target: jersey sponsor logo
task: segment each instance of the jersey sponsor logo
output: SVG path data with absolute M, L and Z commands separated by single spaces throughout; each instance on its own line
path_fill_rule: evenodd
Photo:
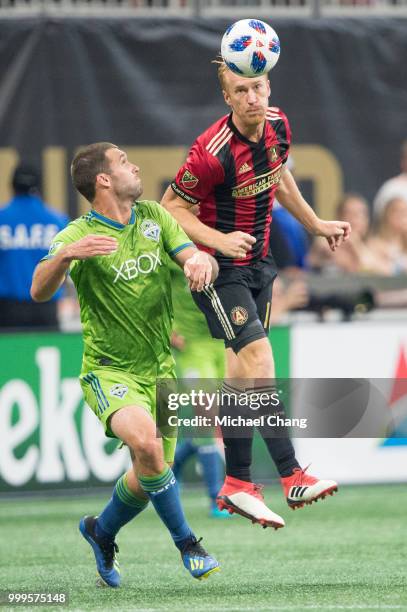
M 250 198 L 265 191 L 266 191 L 279 183 L 281 176 L 281 163 L 277 168 L 257 177 L 251 178 L 232 188 L 232 198 Z
M 240 166 L 238 173 L 241 174 L 242 174 L 251 170 L 251 166 L 246 162 Z
M 243 325 L 247 322 L 248 318 L 248 312 L 244 307 L 240 306 L 235 306 L 231 311 L 231 320 L 232 320 L 234 324 L 239 326 Z
M 140 275 L 145 275 L 155 271 L 158 266 L 162 265 L 159 248 L 154 252 L 145 253 L 133 259 L 129 259 L 123 262 L 119 268 L 113 265 L 111 265 L 116 274 L 113 284 L 114 284 L 120 279 L 127 281 L 133 280 Z
M 127 394 L 128 390 L 128 386 L 127 386 L 123 384 L 115 384 L 110 388 L 109 392 L 111 396 L 117 397 L 121 399 Z
M 183 186 L 187 189 L 194 189 L 200 180 L 192 174 L 192 173 L 187 170 L 185 170 L 182 177 L 180 181 Z
M 150 219 L 147 219 L 142 222 L 140 229 L 143 235 L 147 238 L 158 242 L 159 240 L 161 229 L 159 225 L 154 221 Z
M 0 226 L 0 249 L 42 249 L 47 250 L 50 246 L 55 236 L 59 231 L 59 227 L 54 224 L 48 224 L 36 223 L 30 226 L 23 223 L 19 223 L 14 227 L 5 224 Z
M 272 163 L 276 162 L 279 156 L 280 149 L 278 145 L 273 145 L 273 146 L 269 148 L 268 153 L 269 158 Z

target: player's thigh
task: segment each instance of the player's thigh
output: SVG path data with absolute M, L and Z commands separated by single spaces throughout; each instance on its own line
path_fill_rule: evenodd
M 226 347 L 230 347 L 237 353 L 249 342 L 255 339 L 265 337 L 264 329 L 258 317 L 256 304 L 251 291 L 244 283 L 233 282 L 217 286 L 206 287 L 201 293 L 193 292 L 194 299 L 201 311 L 205 314 L 209 328 L 213 337 L 223 339 Z
M 107 437 L 120 437 L 114 432 L 113 432 L 110 425 L 112 416 L 119 411 L 128 406 L 136 406 L 140 408 L 140 412 L 145 415 L 146 419 L 154 425 L 154 418 L 152 401 L 149 393 L 147 393 L 144 385 L 142 385 L 128 373 L 106 368 L 107 369 L 94 369 L 96 370 L 80 375 L 80 382 L 85 400 L 103 425 Z
M 169 408 L 168 401 L 163 401 L 159 392 L 157 392 L 157 386 L 154 384 L 145 387 L 145 392 L 149 400 L 149 404 L 151 408 L 151 413 L 156 426 L 156 434 L 161 439 L 165 462 L 169 464 L 173 464 L 175 453 L 177 440 L 178 428 L 176 422 L 177 413 Z M 176 389 L 175 383 L 176 383 L 175 373 L 173 369 L 166 371 L 166 376 L 160 381 L 165 383 L 163 388 L 165 389 L 164 398 L 170 389 Z

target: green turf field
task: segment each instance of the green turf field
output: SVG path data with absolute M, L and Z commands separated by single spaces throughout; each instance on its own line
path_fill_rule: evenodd
M 279 486 L 268 487 L 266 498 L 271 502 L 269 494 L 274 489 L 272 508 L 286 518 L 287 527 L 277 532 L 252 525 L 244 519 L 214 520 L 206 517 L 207 502 L 200 491 L 184 491 L 183 496 L 188 517 L 197 534 L 204 536 L 204 546 L 217 557 L 223 570 L 202 583 L 192 579 L 182 565 L 177 551 L 151 508 L 122 531 L 118 538 L 123 584 L 119 590 L 95 587 L 96 574 L 91 549 L 78 533 L 77 524 L 82 514 L 99 512 L 106 498 L 101 497 L 6 500 L 0 500 L 0 589 L 27 591 L 69 591 L 69 610 L 168 610 L 172 612 L 210 610 L 216 611 L 321 610 L 407 610 L 407 491 L 405 486 L 345 487 L 334 497 L 294 512 L 285 506 Z

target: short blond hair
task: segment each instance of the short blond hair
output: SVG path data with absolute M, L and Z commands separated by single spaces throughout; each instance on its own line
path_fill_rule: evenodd
M 226 90 L 226 82 L 225 75 L 228 70 L 228 68 L 226 64 L 221 57 L 218 58 L 212 61 L 213 64 L 217 65 L 217 71 L 218 77 L 221 87 L 222 90 Z

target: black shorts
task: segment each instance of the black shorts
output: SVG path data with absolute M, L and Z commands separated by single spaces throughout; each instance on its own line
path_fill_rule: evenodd
M 257 339 L 267 337 L 269 332 L 272 291 L 273 282 L 277 274 L 273 260 L 269 258 L 248 266 L 221 268 L 218 277 L 214 283 L 200 292 L 192 292 L 195 303 L 205 315 L 212 337 L 225 340 L 225 348 L 232 348 L 236 354 L 245 346 Z

